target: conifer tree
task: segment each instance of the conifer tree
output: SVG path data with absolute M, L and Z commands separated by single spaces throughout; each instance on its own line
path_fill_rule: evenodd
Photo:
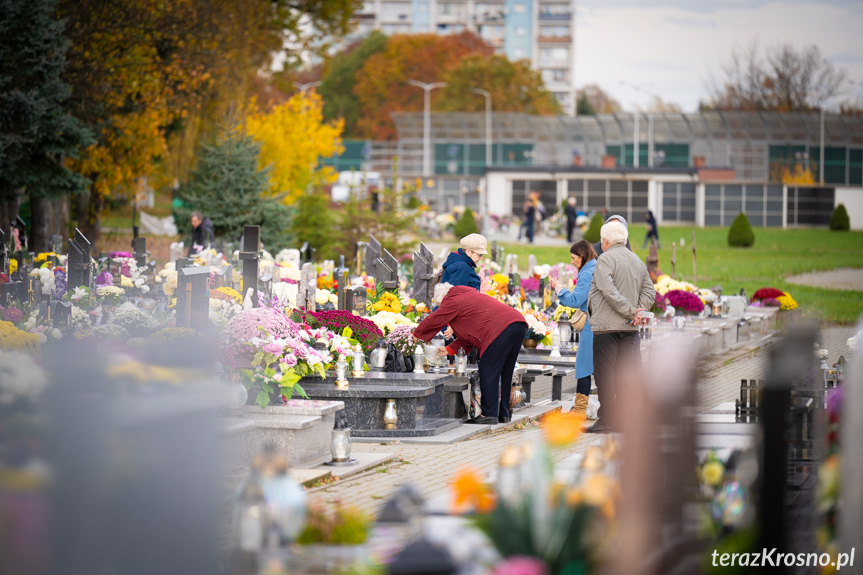
M 270 186 L 268 170 L 258 170 L 260 145 L 236 128 L 227 127 L 213 145 L 202 147 L 199 154 L 199 164 L 190 176 L 189 185 L 180 193 L 186 207 L 178 211 L 181 225 L 188 229 L 188 216 L 193 211 L 199 211 L 213 222 L 215 237 L 231 242 L 238 242 L 246 225 L 260 225 L 263 245 L 271 251 L 285 247 L 290 219 L 290 209 L 282 203 L 282 199 L 265 194 Z
M 82 192 L 88 184 L 85 178 L 69 170 L 64 162 L 67 157 L 77 157 L 79 149 L 92 143 L 91 133 L 69 112 L 70 89 L 63 79 L 69 42 L 64 38 L 64 23 L 56 18 L 57 0 L 0 0 L 0 117 L 0 224 L 6 226 L 15 216 L 19 194 L 25 189 L 32 201 L 59 197 L 64 194 Z M 42 210 L 33 210 L 34 228 L 39 228 L 31 246 L 39 251 L 45 248 L 51 231 L 40 218 L 45 215 Z

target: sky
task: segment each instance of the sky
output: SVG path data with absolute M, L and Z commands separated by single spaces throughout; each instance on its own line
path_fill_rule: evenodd
M 578 88 L 588 84 L 597 84 L 621 103 L 626 110 L 647 107 L 653 93 L 665 101 L 676 103 L 685 111 L 695 111 L 700 100 L 707 100 L 710 76 L 721 77 L 722 66 L 727 64 L 735 47 L 744 49 L 755 39 L 762 49 L 789 43 L 798 48 L 814 43 L 830 61 L 846 70 L 847 78 L 862 85 L 847 84 L 842 99 L 863 105 L 863 0 L 785 0 L 781 2 L 757 0 L 576 0 L 576 59 L 575 82 Z M 839 106 L 837 101 L 827 106 Z

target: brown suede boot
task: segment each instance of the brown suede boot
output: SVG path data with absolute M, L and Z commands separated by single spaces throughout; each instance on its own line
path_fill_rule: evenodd
M 576 394 L 575 399 L 574 405 L 570 411 L 575 412 L 585 413 L 588 404 L 589 396 L 582 394 Z

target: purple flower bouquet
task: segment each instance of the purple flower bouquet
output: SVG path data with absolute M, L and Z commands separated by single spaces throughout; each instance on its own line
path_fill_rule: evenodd
M 667 305 L 673 306 L 676 310 L 680 310 L 686 313 L 696 314 L 701 312 L 704 308 L 704 304 L 696 294 L 681 290 L 671 290 L 665 294 L 664 299 Z

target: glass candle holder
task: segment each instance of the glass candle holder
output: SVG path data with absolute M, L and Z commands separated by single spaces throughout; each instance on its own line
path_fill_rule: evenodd
M 424 369 L 425 357 L 425 352 L 422 345 L 418 344 L 415 349 L 413 357 L 414 359 L 414 373 L 425 373 Z
M 344 354 L 340 354 L 336 363 L 335 372 L 335 384 L 337 388 L 347 388 L 349 384 L 347 376 L 348 365 Z
M 380 339 L 376 345 L 375 349 L 372 350 L 370 358 L 370 363 L 373 371 L 377 371 L 381 372 L 385 371 L 386 366 L 387 348 L 384 340 Z
M 365 357 L 360 344 L 356 344 L 353 349 L 352 356 L 352 376 L 356 378 L 365 377 L 364 365 L 365 361 Z

